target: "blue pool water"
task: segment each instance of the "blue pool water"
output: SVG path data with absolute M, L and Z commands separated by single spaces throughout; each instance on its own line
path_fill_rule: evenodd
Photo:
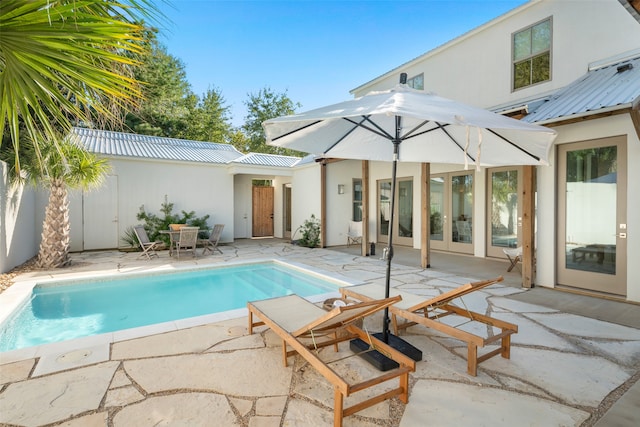
M 337 284 L 277 263 L 259 263 L 239 266 L 142 276 L 71 285 L 36 285 L 29 300 L 0 326 L 0 352 L 147 325 L 231 310 L 245 307 L 247 302 L 296 293 L 304 297 L 337 291 Z

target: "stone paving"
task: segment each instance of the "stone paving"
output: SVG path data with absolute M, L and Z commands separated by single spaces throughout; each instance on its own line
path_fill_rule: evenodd
M 298 356 L 288 367 L 282 366 L 280 340 L 266 328 L 247 336 L 246 315 L 240 317 L 109 343 L 81 340 L 49 345 L 33 350 L 0 353 L 0 423 L 13 426 L 134 426 L 159 425 L 272 427 L 333 425 L 333 392 L 328 382 Z M 640 330 L 566 313 L 508 298 L 524 289 L 495 285 L 464 298 L 468 308 L 518 324 L 519 332 L 512 336 L 511 360 L 495 357 L 480 364 L 477 377 L 466 375 L 466 344 L 420 326 L 410 327 L 403 338 L 422 350 L 424 357 L 411 377 L 409 404 L 405 405 L 396 400 L 386 401 L 345 419 L 344 426 L 524 426 L 593 426 L 640 376 Z M 329 250 L 300 248 L 281 241 L 239 241 L 222 248 L 225 254 L 177 261 L 163 253 L 152 261 L 138 260 L 136 254 L 109 252 L 73 254 L 73 267 L 61 271 L 20 274 L 15 285 L 0 296 L 2 304 L 25 283 L 39 277 L 72 277 L 144 270 L 156 270 L 179 265 L 224 264 L 239 260 L 275 258 L 300 264 L 353 283 L 364 281 L 384 284 L 385 263 L 374 257 L 357 257 Z M 482 277 L 462 277 L 431 269 L 426 270 L 393 264 L 392 285 L 417 294 L 433 296 Z M 359 358 L 347 358 L 342 367 L 356 377 L 364 377 L 371 368 Z M 346 343 L 337 356 L 332 349 L 324 349 L 322 357 L 338 358 L 349 353 Z M 374 332 L 382 322 L 379 315 L 366 319 L 365 326 Z M 355 395 L 347 399 L 347 405 L 364 397 Z

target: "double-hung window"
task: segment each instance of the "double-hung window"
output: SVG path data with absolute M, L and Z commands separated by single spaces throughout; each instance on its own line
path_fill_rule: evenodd
M 513 90 L 515 90 L 546 81 L 551 80 L 551 56 L 552 34 L 552 20 L 549 18 L 513 34 Z
M 422 73 L 420 74 L 415 76 L 407 80 L 407 86 L 408 86 L 414 89 L 420 90 L 424 90 L 424 74 Z

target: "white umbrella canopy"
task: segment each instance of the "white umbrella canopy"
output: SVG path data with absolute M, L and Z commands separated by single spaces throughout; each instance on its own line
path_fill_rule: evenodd
M 556 135 L 556 131 L 540 126 L 526 123 L 408 87 L 401 84 L 390 90 L 370 93 L 362 97 L 303 113 L 268 120 L 262 123 L 268 144 L 333 158 L 388 161 L 392 161 L 390 218 L 388 230 L 387 263 L 385 286 L 385 297 L 389 297 L 391 262 L 393 255 L 393 230 L 397 161 L 460 164 L 475 163 L 476 167 L 515 165 L 548 165 L 548 155 Z M 384 311 L 382 338 L 386 343 L 390 337 L 388 309 Z
M 401 143 L 398 161 L 462 164 L 475 163 L 479 166 L 523 165 L 547 165 L 550 148 L 556 135 L 555 131 L 544 127 L 523 122 L 421 91 L 415 90 L 402 84 L 390 90 L 370 93 L 359 98 L 298 114 L 267 120 L 263 124 L 268 144 L 334 158 L 389 161 L 393 159 L 394 145 L 389 143 L 398 138 Z M 400 128 L 396 134 L 397 117 L 401 117 Z

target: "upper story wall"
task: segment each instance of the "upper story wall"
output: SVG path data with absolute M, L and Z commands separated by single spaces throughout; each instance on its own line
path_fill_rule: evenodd
M 550 93 L 570 83 L 586 73 L 590 63 L 640 48 L 640 24 L 618 0 L 567 1 L 563 0 L 534 0 L 472 31 L 353 90 L 354 96 L 361 96 L 372 90 L 388 89 L 398 83 L 400 73 L 405 72 L 412 77 L 424 72 L 424 89 L 455 100 L 486 108 Z M 552 21 L 551 80 L 515 91 L 512 90 L 512 34 L 550 17 Z

